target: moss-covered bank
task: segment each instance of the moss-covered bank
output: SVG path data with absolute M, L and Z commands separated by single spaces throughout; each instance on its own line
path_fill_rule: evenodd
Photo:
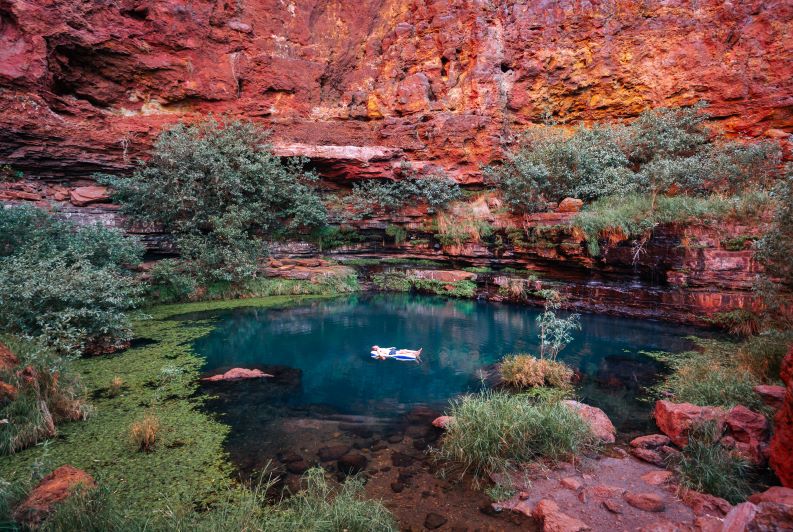
M 228 428 L 200 410 L 205 397 L 197 393 L 199 371 L 203 361 L 191 351 L 193 342 L 212 330 L 212 320 L 181 320 L 178 315 L 246 306 L 271 307 L 292 304 L 310 297 L 276 296 L 264 298 L 161 306 L 148 310 L 149 318 L 135 321 L 134 331 L 140 345 L 114 355 L 81 359 L 74 363 L 74 370 L 79 373 L 91 397 L 94 413 L 88 420 L 60 425 L 58 438 L 0 460 L 0 477 L 9 481 L 29 477 L 32 470 L 51 469 L 68 463 L 91 472 L 131 516 L 142 516 L 171 511 L 186 511 L 211 507 L 214 503 L 228 500 L 229 490 L 234 484 L 232 468 L 222 447 Z M 129 439 L 130 425 L 148 413 L 159 417 L 161 429 L 154 453 L 139 452 Z M 117 376 L 123 382 L 118 393 L 113 390 L 113 381 Z

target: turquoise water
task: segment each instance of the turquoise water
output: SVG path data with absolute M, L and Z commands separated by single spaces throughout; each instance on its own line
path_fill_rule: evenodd
M 217 314 L 218 327 L 195 344 L 196 352 L 206 357 L 205 371 L 214 373 L 233 367 L 262 368 L 276 373 L 276 378 L 256 384 L 275 391 L 268 395 L 241 393 L 235 401 L 262 401 L 269 409 L 280 404 L 287 408 L 316 407 L 332 413 L 368 416 L 382 416 L 404 413 L 420 405 L 442 410 L 452 397 L 481 388 L 483 376 L 505 355 L 513 353 L 535 353 L 538 347 L 536 318 L 540 310 L 532 307 L 404 294 L 374 294 L 322 300 L 280 309 L 242 308 Z M 621 430 L 639 429 L 649 421 L 649 405 L 642 402 L 645 387 L 655 382 L 661 367 L 640 351 L 682 351 L 690 346 L 683 337 L 696 331 L 666 323 L 584 314 L 574 340 L 559 357 L 582 373 L 577 394 L 586 402 L 603 408 Z M 403 348 L 423 348 L 422 363 L 371 360 L 368 352 L 373 344 Z

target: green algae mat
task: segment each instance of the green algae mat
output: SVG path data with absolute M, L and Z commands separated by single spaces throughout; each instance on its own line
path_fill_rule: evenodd
M 161 306 L 147 310 L 148 317 L 134 323 L 136 341 L 132 348 L 118 354 L 76 360 L 73 365 L 87 389 L 93 411 L 87 420 L 61 424 L 56 438 L 0 460 L 0 479 L 11 480 L 30 477 L 31 473 L 51 470 L 63 464 L 70 464 L 90 472 L 123 506 L 130 515 L 149 515 L 154 512 L 166 512 L 209 507 L 228 498 L 229 488 L 235 485 L 232 468 L 223 449 L 223 443 L 229 428 L 200 409 L 207 396 L 198 394 L 198 375 L 204 361 L 193 352 L 192 343 L 212 331 L 215 323 L 210 319 L 195 319 L 195 313 L 247 306 L 264 307 L 284 306 L 317 297 L 274 296 L 263 298 Z M 148 415 L 157 415 L 161 424 L 154 453 L 139 452 L 130 437 L 130 425 Z M 123 383 L 118 393 L 113 390 L 112 381 L 119 377 Z

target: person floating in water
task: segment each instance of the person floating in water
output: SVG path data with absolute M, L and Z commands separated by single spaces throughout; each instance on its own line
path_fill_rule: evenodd
M 423 349 L 416 350 L 404 349 L 397 349 L 393 347 L 382 348 L 376 345 L 372 346 L 371 353 L 372 358 L 383 360 L 390 358 L 398 360 L 413 360 L 420 363 L 420 356 Z

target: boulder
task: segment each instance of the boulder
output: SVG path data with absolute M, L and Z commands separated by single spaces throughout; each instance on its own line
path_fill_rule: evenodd
M 445 524 L 448 520 L 447 518 L 439 514 L 430 512 L 426 515 L 424 523 L 425 528 L 432 530 L 439 528 Z
M 688 444 L 688 434 L 692 426 L 698 423 L 706 421 L 715 421 L 719 424 L 723 424 L 726 414 L 723 409 L 716 407 L 702 407 L 687 403 L 676 403 L 665 400 L 660 400 L 655 403 L 654 414 L 655 420 L 660 430 L 670 438 L 674 444 L 682 448 Z
M 70 195 L 70 200 L 73 205 L 78 206 L 86 206 L 95 203 L 109 202 L 110 198 L 109 190 L 103 186 L 83 186 L 71 190 Z
M 584 404 L 577 401 L 570 400 L 566 400 L 562 402 L 587 422 L 595 436 L 604 443 L 615 443 L 616 429 L 606 414 L 601 409 Z
M 623 497 L 627 503 L 638 509 L 649 512 L 663 512 L 666 507 L 665 503 L 662 497 L 654 493 L 648 493 L 630 492 L 623 493 Z
M 349 452 L 350 452 L 351 448 L 349 445 L 341 444 L 337 444 L 329 446 L 320 448 L 317 453 L 321 461 L 328 461 L 337 460 Z
M 440 416 L 432 421 L 432 425 L 438 428 L 442 429 L 446 429 L 454 420 L 453 416 Z
M 768 421 L 762 414 L 750 410 L 742 405 L 739 405 L 730 410 L 725 420 L 729 433 L 725 443 L 728 448 L 732 447 L 740 454 L 755 464 L 762 464 L 767 460 L 765 455 L 768 445 L 769 432 L 770 428 Z
M 629 451 L 631 455 L 641 460 L 660 467 L 665 467 L 665 460 L 663 455 L 657 450 L 638 447 L 632 447 Z
M 39 526 L 53 510 L 55 505 L 62 502 L 79 490 L 89 490 L 95 488 L 96 484 L 92 476 L 85 472 L 70 465 L 63 465 L 42 479 L 36 487 L 31 491 L 27 497 L 15 510 L 13 516 L 15 521 L 28 527 L 35 528 Z
M 671 440 L 668 436 L 661 434 L 654 434 L 637 437 L 630 442 L 631 447 L 647 449 L 653 449 L 670 444 Z
M 580 520 L 563 513 L 560 509 L 557 503 L 549 499 L 542 499 L 537 504 L 533 513 L 533 517 L 542 524 L 542 530 L 545 532 L 580 532 L 592 530 L 587 524 Z
M 208 382 L 218 382 L 222 381 L 225 382 L 243 380 L 261 378 L 271 378 L 273 375 L 265 373 L 257 369 L 234 368 L 222 374 L 204 378 L 201 380 Z
M 368 464 L 368 460 L 363 454 L 357 453 L 347 453 L 338 460 L 337 464 L 338 470 L 348 475 L 356 474 L 364 470 Z
M 793 506 L 772 502 L 762 502 L 758 504 L 751 502 L 744 502 L 734 507 L 724 519 L 723 523 L 722 532 L 736 532 L 753 531 L 764 532 L 793 530 Z
M 793 347 L 792 345 L 783 361 L 780 376 L 786 386 L 786 392 L 783 405 L 776 414 L 774 434 L 771 441 L 769 463 L 783 485 L 787 487 L 793 487 L 793 439 Z
M 691 508 L 695 515 L 699 516 L 708 515 L 719 517 L 725 516 L 732 508 L 729 502 L 724 499 L 708 494 L 703 493 L 690 489 L 682 488 L 679 492 L 679 497 L 682 502 Z
M 583 205 L 583 201 L 579 199 L 569 197 L 562 200 L 559 204 L 557 208 L 557 212 L 566 213 L 575 213 L 580 211 Z
M 757 504 L 768 502 L 787 505 L 793 508 L 793 488 L 790 488 L 778 486 L 774 486 L 763 492 L 752 494 L 749 498 L 750 502 Z
M 786 390 L 784 386 L 768 385 L 759 385 L 754 387 L 754 391 L 761 399 L 765 404 L 775 410 L 777 410 L 783 405 Z

